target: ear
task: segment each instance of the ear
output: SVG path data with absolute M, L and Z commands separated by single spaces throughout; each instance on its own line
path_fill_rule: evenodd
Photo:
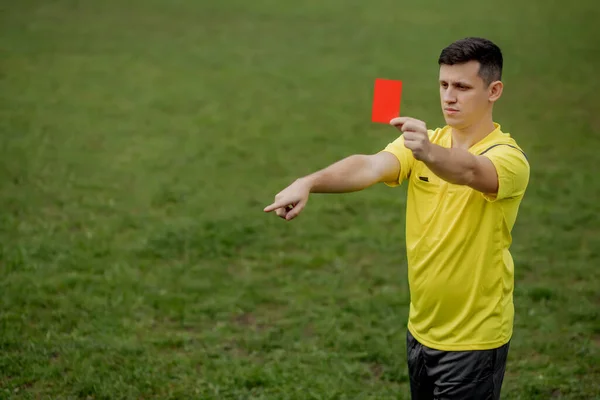
M 496 102 L 501 96 L 503 91 L 503 83 L 500 81 L 494 81 L 489 85 L 488 90 L 488 100 L 492 103 Z

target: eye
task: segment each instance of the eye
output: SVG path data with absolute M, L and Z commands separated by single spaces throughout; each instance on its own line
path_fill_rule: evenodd
M 446 89 L 448 86 L 449 85 L 445 82 L 441 82 L 440 84 L 442 88 Z

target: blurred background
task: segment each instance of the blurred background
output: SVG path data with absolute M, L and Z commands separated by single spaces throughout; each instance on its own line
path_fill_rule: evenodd
M 375 77 L 404 81 L 401 113 L 425 120 L 431 129 L 444 124 L 439 104 L 437 56 L 443 47 L 465 36 L 483 36 L 497 43 L 505 53 L 504 92 L 494 119 L 522 145 L 531 160 L 531 181 L 514 230 L 516 320 L 503 392 L 504 399 L 600 399 L 600 197 L 599 37 L 600 6 L 594 0 L 481 2 L 477 0 L 400 2 L 388 0 L 282 1 L 104 0 L 21 0 L 0 5 L 0 398 L 175 399 L 408 399 L 405 338 L 409 299 L 404 238 L 405 188 L 377 187 L 347 195 L 313 195 L 301 217 L 288 224 L 262 210 L 277 193 L 295 179 L 353 153 L 375 153 L 397 137 L 396 129 L 369 122 Z

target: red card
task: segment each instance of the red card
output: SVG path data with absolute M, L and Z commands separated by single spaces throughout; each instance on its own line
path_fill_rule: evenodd
M 402 81 L 377 78 L 375 81 L 373 106 L 372 109 L 372 122 L 383 123 L 388 124 L 392 118 L 399 117 L 402 88 Z

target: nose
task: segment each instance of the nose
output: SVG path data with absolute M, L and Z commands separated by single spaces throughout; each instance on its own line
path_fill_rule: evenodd
M 449 87 L 443 90 L 443 99 L 444 103 L 451 104 L 456 102 L 456 98 L 455 91 L 451 88 Z

